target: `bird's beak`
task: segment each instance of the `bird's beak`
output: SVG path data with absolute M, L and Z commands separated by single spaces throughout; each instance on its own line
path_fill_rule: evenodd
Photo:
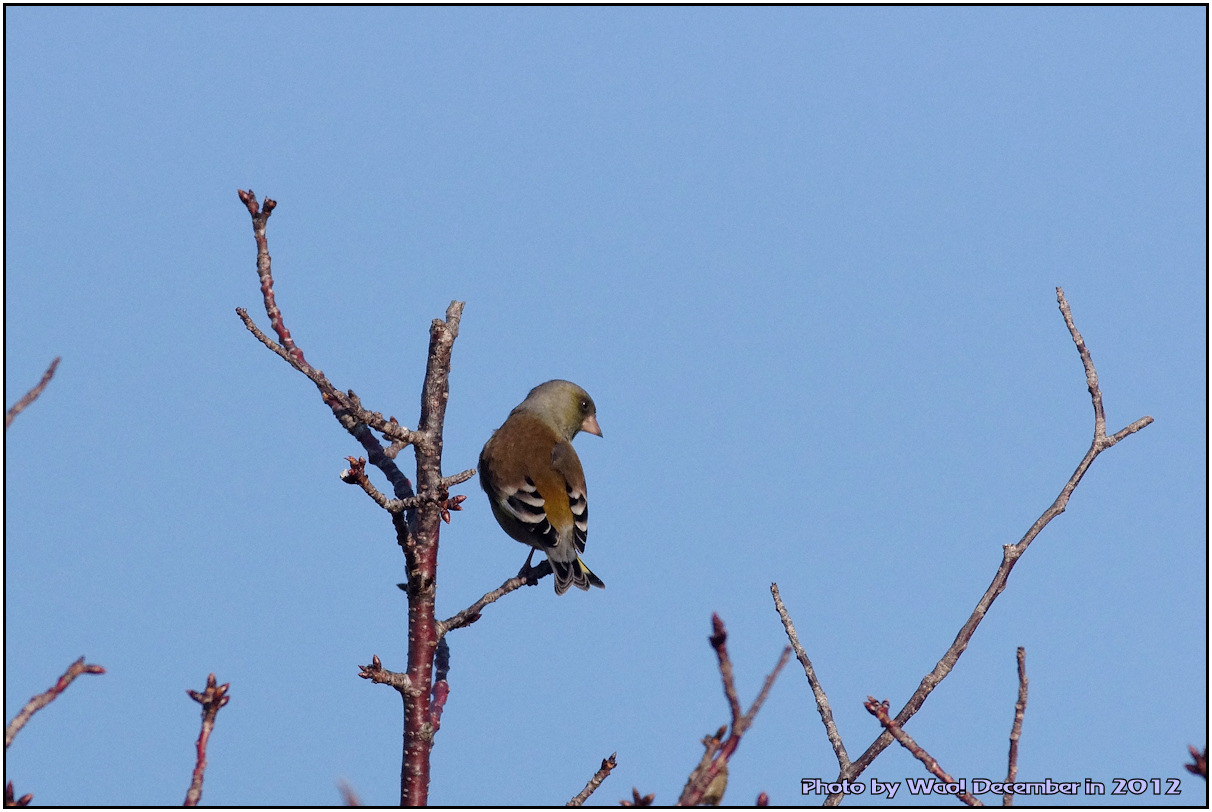
M 585 418 L 580 427 L 580 430 L 589 433 L 602 437 L 602 432 L 596 419 L 596 415 L 590 415 Z

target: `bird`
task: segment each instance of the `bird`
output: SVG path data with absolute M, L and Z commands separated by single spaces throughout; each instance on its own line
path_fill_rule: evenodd
M 604 589 L 604 583 L 584 563 L 580 556 L 585 550 L 588 516 L 584 469 L 570 441 L 581 431 L 602 437 L 593 400 L 583 388 L 569 381 L 556 379 L 535 386 L 485 444 L 479 458 L 480 483 L 488 497 L 496 521 L 510 537 L 533 548 L 520 574 L 528 573 L 535 550 L 544 552 L 553 571 L 556 595 L 565 593 L 571 585 L 587 592 L 591 585 Z

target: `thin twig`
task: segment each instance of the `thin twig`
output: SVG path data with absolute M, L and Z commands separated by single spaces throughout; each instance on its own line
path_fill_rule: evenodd
M 402 512 L 403 508 L 392 510 L 392 503 L 401 500 L 390 500 L 376 488 L 365 473 L 366 459 L 359 457 L 346 456 L 346 460 L 350 463 L 350 468 L 341 473 L 340 478 L 348 484 L 358 484 L 377 505 L 390 512 Z
M 61 358 L 57 356 L 51 363 L 38 384 L 7 410 L 5 429 L 9 427 L 17 415 L 39 397 L 54 375 Z
M 641 796 L 637 788 L 633 787 L 633 796 L 631 800 L 622 799 L 619 803 L 621 807 L 647 807 L 652 806 L 655 798 L 655 793 L 651 793 L 646 795 Z
M 1006 785 L 1010 787 L 1016 780 L 1018 769 L 1018 748 L 1028 695 L 1028 681 L 1025 668 L 1025 651 L 1024 647 L 1018 647 L 1016 654 L 1019 689 L 1010 739 Z M 1013 793 L 1003 793 L 1003 806 L 1013 806 Z
M 365 473 L 366 458 L 346 456 L 351 467 L 340 473 L 340 478 L 348 484 L 358 484 L 375 503 L 388 512 L 394 514 L 402 514 L 422 504 L 434 503 L 439 506 L 441 518 L 447 524 L 451 522 L 450 511 L 461 511 L 465 495 L 449 496 L 447 481 L 457 483 L 468 480 L 475 472 L 474 468 L 452 477 L 444 477 L 437 492 L 426 491 L 401 499 L 389 499 L 376 488 Z
M 487 593 L 471 605 L 453 616 L 436 624 L 439 639 L 443 638 L 449 631 L 468 626 L 477 621 L 483 608 L 504 596 L 530 583 L 530 579 L 523 575 L 519 575 L 507 579 L 500 587 Z
M 568 807 L 580 807 L 588 799 L 617 765 L 617 752 L 602 760 L 600 768 L 580 792 L 564 805 Z
M 845 770 L 851 763 L 834 720 L 827 696 L 816 675 L 809 657 L 800 642 L 795 628 L 780 595 L 777 583 L 772 583 L 771 590 L 776 609 L 782 621 L 790 643 L 799 661 L 802 665 L 817 703 L 818 710 L 841 769 Z
M 3 803 L 4 807 L 28 807 L 33 798 L 33 793 L 27 793 L 18 798 L 15 795 L 15 791 L 11 780 L 6 783 L 4 794 L 4 799 Z
M 393 672 L 383 668 L 380 658 L 376 655 L 372 655 L 372 665 L 359 666 L 360 670 L 358 676 L 364 679 L 368 679 L 375 683 L 386 684 L 394 688 L 406 697 L 415 694 L 409 674 L 402 672 Z
M 718 777 L 726 771 L 728 761 L 739 745 L 741 738 L 752 724 L 758 712 L 764 703 L 775 680 L 788 660 L 792 651 L 790 646 L 784 648 L 776 665 L 766 678 L 758 695 L 748 711 L 742 715 L 733 680 L 733 670 L 726 648 L 727 633 L 722 620 L 714 613 L 712 617 L 713 633 L 708 639 L 717 655 L 725 693 L 732 716 L 731 728 L 727 740 L 720 742 L 725 728 L 720 729 L 715 736 L 704 740 L 706 751 L 698 766 L 690 774 L 676 805 L 681 806 L 694 806 L 702 802 Z M 718 795 L 722 800 L 723 788 L 716 783 Z
M 450 666 L 450 652 L 448 644 L 444 638 L 439 640 L 435 654 L 434 665 L 434 683 L 431 693 L 430 715 L 432 728 L 435 734 L 440 728 L 442 714 L 450 693 L 450 687 L 447 678 Z
M 897 723 L 888 716 L 888 700 L 880 702 L 869 696 L 863 706 L 877 718 L 883 727 L 933 774 L 946 784 L 956 784 L 956 780 L 940 766 L 937 760 L 916 743 Z M 959 799 L 969 806 L 984 806 L 984 804 L 966 791 L 955 793 Z
M 17 734 L 29 720 L 33 714 L 47 705 L 59 696 L 75 678 L 82 674 L 105 674 L 105 669 L 99 665 L 85 664 L 84 657 L 79 657 L 67 670 L 50 689 L 33 697 L 21 710 L 6 727 L 5 746 L 6 751 Z
M 183 806 L 197 806 L 201 798 L 204 775 L 207 764 L 206 756 L 208 743 L 218 711 L 229 702 L 230 698 L 227 694 L 230 683 L 218 685 L 215 676 L 212 672 L 207 679 L 206 689 L 202 692 L 186 690 L 190 697 L 202 705 L 202 723 L 200 733 L 196 743 L 196 764 L 193 771 L 191 783 Z
M 248 330 L 265 346 L 311 380 L 320 392 L 322 399 L 342 425 L 366 450 L 368 461 L 382 471 L 392 485 L 395 497 L 403 499 L 414 495 L 411 482 L 394 463 L 394 453 L 389 454 L 372 432 L 372 427 L 389 436 L 393 443 L 407 444 L 416 441 L 416 435 L 392 420 L 384 420 L 381 414 L 364 409 L 356 395 L 351 391 L 341 392 L 326 377 L 322 371 L 311 366 L 293 339 L 276 302 L 271 264 L 265 231 L 266 221 L 277 204 L 267 197 L 259 207 L 254 192 L 239 191 L 239 196 L 251 215 L 257 248 L 257 268 L 266 313 L 281 343 L 276 342 L 259 329 L 244 308 L 237 308 L 236 312 Z
M 734 682 L 733 668 L 727 652 L 726 645 L 727 634 L 722 621 L 717 614 L 712 615 L 713 633 L 709 640 L 716 653 L 726 699 L 730 708 L 732 729 L 735 731 L 743 714 L 740 705 Z
M 276 304 L 270 258 L 266 236 L 266 222 L 277 204 L 274 200 L 266 197 L 259 211 L 255 194 L 251 189 L 246 192 L 238 190 L 239 197 L 245 204 L 250 214 L 258 251 L 257 266 L 265 308 L 274 330 L 278 335 L 281 343 L 290 354 L 302 365 L 308 366 L 301 349 L 296 346 Z
M 1153 422 L 1150 416 L 1140 418 L 1109 437 L 1106 432 L 1101 393 L 1091 356 L 1074 324 L 1068 303 L 1060 287 L 1056 291 L 1059 308 L 1081 357 L 1095 412 L 1095 433 L 1089 449 L 1056 499 L 1034 523 L 1018 543 L 1003 546 L 1003 559 L 990 584 L 949 648 L 930 673 L 923 677 L 918 687 L 894 719 L 902 727 L 920 708 L 928 696 L 951 671 L 967 647 L 976 629 L 997 597 L 1004 590 L 1011 571 L 1032 542 L 1051 521 L 1065 511 L 1069 499 L 1095 458 L 1103 451 Z M 840 771 L 838 782 L 856 779 L 892 741 L 892 735 L 885 730 L 849 768 Z M 826 798 L 826 805 L 835 806 L 844 798 L 840 792 Z
M 1194 746 L 1189 745 L 1188 748 L 1193 762 L 1189 764 L 1184 764 L 1185 769 L 1190 772 L 1207 780 L 1208 776 L 1208 749 L 1206 745 L 1202 753 Z
M 360 799 L 353 787 L 346 781 L 342 779 L 338 783 L 338 789 L 341 794 L 344 805 L 348 807 L 358 807 L 362 806 Z

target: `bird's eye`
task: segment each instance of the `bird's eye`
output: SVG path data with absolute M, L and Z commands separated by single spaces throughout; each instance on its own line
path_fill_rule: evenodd
M 582 399 L 580 402 L 580 410 L 583 412 L 587 412 L 589 408 L 589 404 L 587 400 Z

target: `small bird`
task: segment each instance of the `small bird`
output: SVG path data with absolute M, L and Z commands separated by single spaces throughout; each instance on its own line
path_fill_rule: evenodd
M 495 519 L 510 537 L 533 548 L 522 571 L 528 571 L 535 549 L 546 553 L 553 572 L 556 594 L 563 594 L 571 585 L 586 591 L 591 585 L 604 588 L 604 584 L 584 563 L 579 556 L 585 549 L 588 517 L 584 471 L 570 440 L 581 430 L 602 437 L 592 398 L 579 386 L 566 380 L 552 380 L 535 387 L 485 443 L 479 459 L 480 483 L 489 498 Z

